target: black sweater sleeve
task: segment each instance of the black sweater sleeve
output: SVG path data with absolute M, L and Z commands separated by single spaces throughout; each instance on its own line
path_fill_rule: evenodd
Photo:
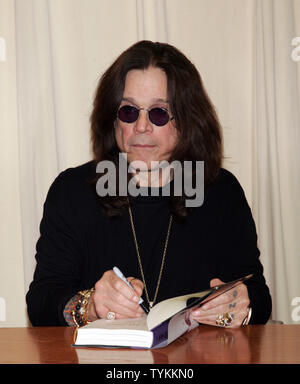
M 44 206 L 43 216 L 40 226 L 40 236 L 36 246 L 36 258 L 37 264 L 33 281 L 30 286 L 26 298 L 29 318 L 33 326 L 34 325 L 44 326 L 67 325 L 63 316 L 63 310 L 68 300 L 80 290 L 80 269 L 82 254 L 80 236 L 80 230 L 76 228 L 74 217 L 76 210 L 69 205 L 72 192 L 64 171 L 54 181 L 49 190 Z
M 260 252 L 257 246 L 257 235 L 255 225 L 250 208 L 247 202 L 244 192 L 237 179 L 231 173 L 231 179 L 228 188 L 226 202 L 227 207 L 223 209 L 224 214 L 221 226 L 222 226 L 224 253 L 219 256 L 218 261 L 218 270 L 220 278 L 225 282 L 253 273 L 253 277 L 245 283 L 247 285 L 252 313 L 250 324 L 263 324 L 267 322 L 271 314 L 272 304 L 270 293 L 263 274 L 263 267 L 259 258 Z

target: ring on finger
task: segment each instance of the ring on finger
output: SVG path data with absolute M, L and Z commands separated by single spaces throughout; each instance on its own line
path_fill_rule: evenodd
M 107 316 L 106 315 L 107 320 L 114 320 L 116 316 L 116 313 L 112 311 L 108 311 Z
M 224 327 L 230 326 L 233 322 L 234 316 L 231 312 L 228 312 L 221 314 L 217 316 L 216 321 L 216 325 Z

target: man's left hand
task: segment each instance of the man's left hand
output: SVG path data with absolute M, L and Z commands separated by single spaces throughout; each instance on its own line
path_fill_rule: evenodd
M 230 323 L 227 327 L 235 328 L 241 326 L 248 312 L 248 308 L 250 303 L 247 286 L 244 284 L 239 284 L 239 285 L 226 292 L 206 303 L 204 305 L 192 312 L 192 318 L 202 324 L 217 326 L 221 324 L 216 320 L 224 314 L 229 314 L 232 319 Z M 212 287 L 224 283 L 220 279 L 216 278 L 210 281 L 210 286 Z

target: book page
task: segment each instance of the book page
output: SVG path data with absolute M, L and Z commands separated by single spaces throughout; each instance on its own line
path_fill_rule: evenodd
M 101 319 L 99 319 L 92 322 L 81 328 L 80 329 L 80 330 L 85 329 L 93 329 L 97 328 L 102 329 L 128 329 L 137 330 L 148 331 L 147 322 L 147 317 L 148 316 L 144 315 L 140 318 L 117 319 L 113 320 Z
M 120 319 L 111 320 L 103 319 L 99 319 L 84 326 L 77 329 L 77 334 L 75 337 L 75 346 L 95 346 L 102 347 L 106 346 L 113 347 L 122 347 L 151 348 L 153 341 L 153 333 L 147 329 L 146 314 L 140 318 Z
M 150 311 L 147 318 L 147 323 L 149 331 L 154 328 L 154 327 L 162 322 L 180 311 L 186 307 L 187 300 L 191 298 L 199 298 L 204 297 L 212 291 L 211 289 L 205 291 L 181 296 L 165 300 L 155 305 Z

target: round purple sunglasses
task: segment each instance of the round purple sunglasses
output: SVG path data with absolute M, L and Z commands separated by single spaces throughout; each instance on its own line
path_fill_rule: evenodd
M 144 108 L 139 108 L 139 109 L 133 106 L 129 105 L 123 105 L 123 106 L 119 108 L 117 115 L 119 119 L 123 122 L 128 123 L 133 123 L 138 119 L 140 110 L 146 110 L 148 113 L 148 117 L 151 123 L 152 123 L 157 126 L 162 126 L 166 124 L 175 117 L 171 117 L 166 109 L 159 107 L 155 107 L 149 110 L 148 110 Z

